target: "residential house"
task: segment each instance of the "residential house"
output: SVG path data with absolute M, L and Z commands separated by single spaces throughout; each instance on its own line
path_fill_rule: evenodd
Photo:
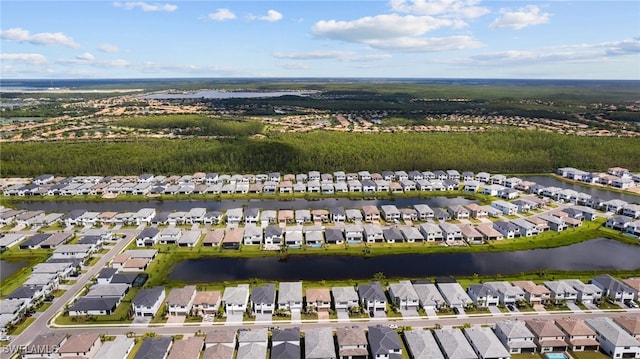
M 509 202 L 499 200 L 497 201 L 492 201 L 491 206 L 503 212 L 503 214 L 508 215 L 516 215 L 518 211 L 518 206 Z
M 441 280 L 436 283 L 438 289 L 442 295 L 447 305 L 452 308 L 456 307 L 457 308 L 462 309 L 473 302 L 472 300 L 464 290 L 460 284 L 456 282 L 445 282 Z
M 577 290 L 567 283 L 562 281 L 546 281 L 543 283 L 550 291 L 549 298 L 553 303 L 570 302 L 576 302 L 578 293 Z
M 616 301 L 625 302 L 634 299 L 635 293 L 632 288 L 631 288 L 621 281 L 615 278 L 608 274 L 603 274 L 593 278 L 590 282 L 602 290 L 602 295 L 610 298 Z
M 364 229 L 362 225 L 358 224 L 349 225 L 345 226 L 344 232 L 345 238 L 348 244 L 359 244 L 363 242 L 364 236 Z
M 498 292 L 499 298 L 500 303 L 504 305 L 517 305 L 521 301 L 525 299 L 525 292 L 520 288 L 505 281 L 500 281 L 496 282 L 490 282 L 484 283 L 488 285 L 493 289 Z
M 279 286 L 277 303 L 278 305 L 278 310 L 283 310 L 289 312 L 301 312 L 303 308 L 302 282 L 280 282 Z
M 202 359 L 232 359 L 234 355 L 236 344 L 237 344 L 236 331 L 229 329 L 219 328 L 206 334 L 205 341 L 205 350 Z
M 273 314 L 275 311 L 275 305 L 276 293 L 275 284 L 271 283 L 266 283 L 260 286 L 253 287 L 251 294 L 250 300 L 253 313 L 264 314 Z
M 221 295 L 220 291 L 206 291 L 200 290 L 197 291 L 193 301 L 192 310 L 192 314 L 202 316 L 213 315 L 217 313 L 221 302 Z
M 495 327 L 494 330 L 495 334 L 503 345 L 507 348 L 510 353 L 514 354 L 535 353 L 537 346 L 535 342 L 535 336 L 528 328 L 523 321 L 515 320 L 503 320 L 495 323 Z
M 606 227 L 622 231 L 626 231 L 626 228 L 634 221 L 632 217 L 630 217 L 622 215 L 617 215 L 609 217 L 605 223 L 605 227 Z
M 312 222 L 311 221 L 311 214 L 310 210 L 306 209 L 296 209 L 294 213 L 295 221 L 297 224 L 301 225 Z
M 397 283 L 393 283 L 389 284 L 388 289 L 389 296 L 394 303 L 401 309 L 412 309 L 417 310 L 419 306 L 419 299 L 418 295 L 413 286 L 411 282 L 407 280 L 404 280 Z
M 268 345 L 268 332 L 267 328 L 263 328 L 259 329 L 253 329 L 239 332 L 238 339 L 238 347 L 236 355 L 236 359 L 261 359 L 266 358 Z
M 419 225 L 419 229 L 425 241 L 432 241 L 443 240 L 443 232 L 441 228 L 437 225 L 432 223 L 425 223 Z
M 612 358 L 640 358 L 640 342 L 618 325 L 609 317 L 598 317 L 600 318 L 585 319 L 585 323 L 596 332 L 596 337 L 600 345 L 600 350 L 607 354 Z
M 493 228 L 502 234 L 506 238 L 512 239 L 520 235 L 520 227 L 510 221 L 499 221 L 493 223 Z
M 567 350 L 568 346 L 565 340 L 566 336 L 555 324 L 553 320 L 534 318 L 525 320 L 525 324 L 535 336 L 534 342 L 538 345 L 538 351 L 542 353 L 553 352 L 563 352 Z
M 442 329 L 437 329 L 433 331 L 436 340 L 446 358 L 454 359 L 477 359 L 478 357 L 473 348 L 460 329 L 452 328 L 444 328 Z
M 394 205 L 383 205 L 379 208 L 381 208 L 381 214 L 383 219 L 388 222 L 396 222 L 400 220 L 400 212 L 396 206 Z
M 123 358 L 127 358 L 131 352 L 135 344 L 134 338 L 129 338 L 123 335 L 116 335 L 114 340 L 110 341 L 103 342 L 100 348 L 96 354 L 92 359 L 102 359 Z
M 622 282 L 628 286 L 635 293 L 634 296 L 634 300 L 637 300 L 636 301 L 640 300 L 640 277 L 630 277 L 632 278 L 627 278 L 622 280 Z
M 488 215 L 487 211 L 482 207 L 480 205 L 473 203 L 471 203 L 464 206 L 469 212 L 471 217 L 475 219 L 486 218 Z
M 361 306 L 365 308 L 368 312 L 372 313 L 381 312 L 386 312 L 387 300 L 386 296 L 380 282 L 375 281 L 368 284 L 360 284 L 358 287 L 358 295 L 360 300 Z
M 273 330 L 271 338 L 272 343 L 271 350 L 271 359 L 285 359 L 300 358 L 301 353 L 300 344 L 300 332 L 299 328 L 289 328 L 285 329 L 277 329 Z
M 625 315 L 625 316 L 614 317 L 613 319 L 615 323 L 635 338 L 640 340 L 640 317 L 636 316 L 629 316 Z
M 346 213 L 344 208 L 342 207 L 333 207 L 329 209 L 329 213 L 330 219 L 333 223 L 344 223 L 346 220 Z
M 305 348 L 304 359 L 336 359 L 336 354 L 334 344 L 333 330 L 329 327 L 322 327 L 318 328 L 309 328 L 304 331 L 304 338 Z
M 520 288 L 524 291 L 525 295 L 524 297 L 527 302 L 532 305 L 540 304 L 544 304 L 549 300 L 551 291 L 543 285 L 534 283 L 533 281 L 515 281 L 511 283 Z
M 410 330 L 405 330 L 403 333 L 409 357 L 413 359 L 444 359 L 444 356 L 440 350 L 432 332 L 428 330 L 414 329 Z
M 345 238 L 342 229 L 338 228 L 326 228 L 325 231 L 325 242 L 328 244 L 344 244 Z
M 379 359 L 402 359 L 403 344 L 397 332 L 387 326 L 377 325 L 375 326 L 369 326 L 368 329 L 367 336 L 372 356 L 372 358 Z
M 136 237 L 136 244 L 138 247 L 153 246 L 158 243 L 160 231 L 154 227 L 148 227 L 143 229 L 141 233 Z
M 389 227 L 383 229 L 383 233 L 384 239 L 387 243 L 402 243 L 404 239 L 404 238 L 400 230 L 396 227 Z
M 162 359 L 166 358 L 168 354 L 173 343 L 172 337 L 146 337 L 143 341 L 137 352 L 133 359 L 140 359 L 155 358 Z
M 321 248 L 324 242 L 324 237 L 323 228 L 320 226 L 313 226 L 304 228 L 305 234 L 305 243 L 306 247 L 311 248 Z
M 157 286 L 150 288 L 141 288 L 132 302 L 135 317 L 151 317 L 155 316 L 165 298 L 165 291 L 164 287 Z
M 338 327 L 336 334 L 339 358 L 342 359 L 368 359 L 369 355 L 367 338 L 364 331 L 359 326 L 353 326 L 349 327 Z
M 331 287 L 331 293 L 333 298 L 334 308 L 335 312 L 348 312 L 352 308 L 359 307 L 359 299 L 358 294 L 354 288 L 354 287 L 347 286 L 345 287 Z
M 191 337 L 174 341 L 171 350 L 167 359 L 200 359 L 201 352 L 204 347 L 204 338 L 197 336 L 193 336 Z
M 278 247 L 284 243 L 284 235 L 283 228 L 278 226 L 270 225 L 265 228 L 264 233 L 264 242 L 265 246 L 278 246 Z
M 113 297 L 79 297 L 68 309 L 68 316 L 86 316 L 109 315 L 113 314 L 121 298 Z
M 471 344 L 479 359 L 507 359 L 511 356 L 508 350 L 503 345 L 491 329 L 487 327 L 475 326 L 477 327 L 465 328 L 464 330 L 464 334 Z
M 193 303 L 196 293 L 196 288 L 194 285 L 191 285 L 180 288 L 173 288 L 170 292 L 166 299 L 166 303 L 169 315 L 186 315 L 190 314 Z
M 457 219 L 468 219 L 470 215 L 469 211 L 467 209 L 460 205 L 456 205 L 452 206 L 448 206 L 448 212 L 451 216 L 452 218 Z
M 222 299 L 222 303 L 225 308 L 225 312 L 228 314 L 240 314 L 245 312 L 247 308 L 247 304 L 249 299 L 249 284 L 240 284 L 236 287 L 226 287 L 224 291 Z
M 68 338 L 68 334 L 57 332 L 50 332 L 38 335 L 27 345 L 22 350 L 22 358 L 26 359 L 37 358 L 54 358 L 59 357 L 59 349 L 64 345 Z
M 462 233 L 460 227 L 454 224 L 443 222 L 439 223 L 439 225 L 441 229 L 443 234 L 443 239 L 446 241 L 462 240 Z
M 383 230 L 380 226 L 371 224 L 367 224 L 363 225 L 363 231 L 366 243 L 375 243 L 382 242 L 384 238 Z
M 414 205 L 414 207 L 417 213 L 418 219 L 418 220 L 423 221 L 425 221 L 429 219 L 434 217 L 434 211 L 428 205 L 424 204 L 418 204 Z
M 602 290 L 594 284 L 588 283 L 587 284 L 577 279 L 571 279 L 567 280 L 559 280 L 573 287 L 578 292 L 577 296 L 577 300 L 583 303 L 589 304 L 592 303 L 598 303 L 602 295 Z
M 566 341 L 571 351 L 597 351 L 599 348 L 599 344 L 596 338 L 596 333 L 580 319 L 569 317 L 561 318 L 555 320 L 556 325 L 566 334 Z
M 427 280 L 416 280 L 411 282 L 418 297 L 419 305 L 425 310 L 439 310 L 442 306 L 446 304 L 444 299 L 438 289 L 434 284 Z
M 529 237 L 534 236 L 538 234 L 538 230 L 536 225 L 533 223 L 522 218 L 518 218 L 510 221 L 512 224 L 516 225 L 519 229 L 520 236 L 527 237 Z
M 640 205 L 636 204 L 626 204 L 622 209 L 622 215 L 624 215 L 636 219 L 640 218 Z
M 60 357 L 77 357 L 79 356 L 91 358 L 95 356 L 102 346 L 102 342 L 98 333 L 80 333 L 78 334 L 70 335 L 58 351 Z
M 480 308 L 485 308 L 491 306 L 497 306 L 499 303 L 499 295 L 497 291 L 490 286 L 485 283 L 480 284 L 472 284 L 467 287 L 467 292 L 469 296 L 473 301 L 476 306 Z
M 308 288 L 305 295 L 306 301 L 306 309 L 309 310 L 319 312 L 328 312 L 331 308 L 331 292 L 329 288 Z

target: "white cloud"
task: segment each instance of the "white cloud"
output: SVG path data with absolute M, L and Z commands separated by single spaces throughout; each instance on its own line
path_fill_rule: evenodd
M 355 56 L 350 59 L 350 61 L 355 62 L 374 62 L 386 60 L 387 60 L 393 57 L 389 54 L 378 54 L 376 55 L 367 55 Z
M 41 65 L 47 62 L 47 58 L 41 54 L 31 53 L 12 53 L 10 54 L 0 53 L 0 60 L 5 61 L 9 61 L 19 63 L 23 63 L 31 65 Z
M 219 8 L 213 13 L 208 14 L 207 17 L 212 20 L 219 21 L 232 20 L 236 18 L 236 16 L 233 12 L 228 9 L 224 8 Z
M 476 18 L 487 14 L 490 12 L 486 7 L 476 6 L 481 2 L 478 0 L 390 0 L 391 9 L 396 12 L 420 15 L 439 15 L 447 17 L 460 18 Z
M 439 19 L 429 16 L 418 16 L 408 15 L 404 16 L 396 14 L 390 14 L 386 15 L 379 15 L 371 17 L 365 17 L 351 21 L 346 21 L 324 20 L 316 22 L 312 28 L 312 32 L 317 36 L 337 40 L 352 42 L 366 43 L 370 41 L 375 41 L 383 39 L 395 39 L 410 36 L 418 36 L 442 27 L 453 26 L 455 22 L 448 19 Z
M 97 48 L 99 51 L 107 53 L 116 53 L 120 52 L 120 48 L 118 46 L 107 44 L 102 44 L 97 47 Z
M 25 30 L 21 28 L 12 28 L 10 29 L 0 31 L 0 38 L 11 41 L 24 42 L 36 45 L 51 46 L 63 46 L 73 48 L 79 48 L 80 46 L 71 38 L 60 32 L 56 33 L 39 33 L 31 35 L 28 30 Z
M 262 16 L 248 15 L 247 18 L 251 20 L 258 20 L 271 22 L 275 22 L 280 21 L 283 17 L 283 15 L 279 12 L 275 10 L 271 9 L 269 10 L 268 10 L 266 15 Z
M 301 63 L 287 63 L 283 65 L 282 64 L 282 68 L 289 70 L 305 70 L 309 68 L 310 67 L 305 64 Z
M 506 9 L 500 9 L 501 16 L 495 19 L 494 22 L 489 25 L 489 28 L 510 28 L 518 30 L 528 26 L 544 24 L 549 22 L 551 14 L 542 12 L 538 6 L 534 5 L 528 5 L 513 11 Z
M 284 59 L 310 60 L 321 59 L 330 59 L 345 58 L 353 55 L 353 52 L 341 51 L 308 51 L 310 52 L 290 53 L 274 53 L 273 56 L 277 58 Z
M 139 2 L 114 2 L 112 6 L 123 8 L 127 10 L 131 10 L 139 7 L 142 11 L 149 12 L 172 12 L 177 10 L 177 5 L 169 4 L 151 4 L 144 2 L 137 1 Z
M 90 62 L 95 60 L 95 56 L 90 53 L 87 52 L 77 56 L 76 59 L 81 61 Z
M 456 36 L 437 38 L 422 37 L 425 33 L 444 27 L 459 28 L 460 21 L 453 19 L 437 18 L 430 16 L 421 16 L 390 14 L 362 18 L 352 21 L 319 21 L 313 26 L 312 31 L 316 36 L 341 41 L 365 44 L 372 48 L 387 50 L 404 51 L 408 52 L 457 50 L 480 47 L 484 45 L 470 36 Z

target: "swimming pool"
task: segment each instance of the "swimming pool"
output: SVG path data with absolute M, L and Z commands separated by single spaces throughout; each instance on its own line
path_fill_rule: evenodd
M 563 353 L 546 353 L 545 356 L 546 359 L 568 359 L 568 357 Z

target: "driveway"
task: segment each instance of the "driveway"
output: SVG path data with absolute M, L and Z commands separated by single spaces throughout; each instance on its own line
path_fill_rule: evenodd
M 256 313 L 255 316 L 255 321 L 257 322 L 272 323 L 272 314 L 262 313 Z
M 351 319 L 349 319 L 349 315 L 347 311 L 343 311 L 339 310 L 336 314 L 337 314 L 338 321 L 343 321 L 347 322 Z
M 572 302 L 567 302 L 567 307 L 571 310 L 575 312 L 582 312 L 582 310 L 576 303 Z
M 425 309 L 426 313 L 427 313 L 428 317 L 435 317 L 433 318 L 437 317 L 437 311 L 434 309 L 432 309 L 428 308 L 430 309 Z
M 300 323 L 301 321 L 301 312 L 296 311 L 292 311 L 291 314 L 291 322 L 294 323 Z
M 151 316 L 140 317 L 136 316 L 133 319 L 132 324 L 148 324 L 151 322 L 152 318 Z
M 499 307 L 494 305 L 490 305 L 488 306 L 489 312 L 493 315 L 501 315 L 502 313 Z
M 182 315 L 168 315 L 167 324 L 181 324 L 185 322 L 186 317 Z
M 242 323 L 243 319 L 243 313 L 227 313 L 226 323 L 229 324 L 237 324 Z
M 410 308 L 406 309 L 400 309 L 401 315 L 402 313 L 403 318 L 414 318 L 419 317 L 419 315 L 417 309 L 413 308 Z

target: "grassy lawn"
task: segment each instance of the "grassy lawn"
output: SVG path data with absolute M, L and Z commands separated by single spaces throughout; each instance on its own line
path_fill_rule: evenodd
M 315 313 L 310 314 L 302 313 L 301 318 L 303 320 L 308 320 L 317 321 L 318 319 L 318 315 L 319 314 Z
M 18 335 L 22 333 L 31 323 L 35 321 L 35 317 L 30 317 L 23 320 L 11 330 L 10 330 L 8 334 L 13 335 Z
M 589 351 L 585 351 L 583 352 L 570 352 L 570 355 L 575 359 L 606 359 L 610 357 L 600 352 Z
M 52 250 L 43 249 L 27 250 L 20 250 L 18 246 L 14 246 L 0 254 L 0 259 L 12 262 L 24 262 L 25 266 L 21 268 L 7 278 L 3 279 L 0 284 L 0 297 L 4 297 L 22 285 L 32 273 L 32 268 L 38 263 L 44 262 L 51 254 Z
M 56 324 L 63 325 L 80 324 L 78 323 L 89 324 L 127 324 L 131 323 L 131 318 L 129 318 L 129 312 L 131 308 L 131 303 L 139 290 L 139 288 L 131 288 L 114 312 L 110 315 L 99 315 L 87 317 L 85 316 L 75 316 L 61 315 L 56 318 Z
M 543 356 L 539 353 L 534 353 L 532 354 L 511 354 L 511 359 L 536 359 L 543 358 Z

